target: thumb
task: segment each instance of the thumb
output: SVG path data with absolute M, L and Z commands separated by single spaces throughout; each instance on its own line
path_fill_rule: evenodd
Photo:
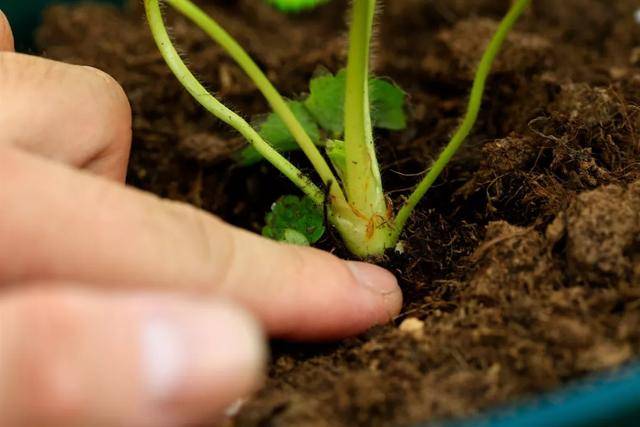
M 265 341 L 257 323 L 242 310 L 222 301 L 203 302 L 179 296 L 144 294 L 133 296 L 93 292 L 74 286 L 78 283 L 47 283 L 57 289 L 45 291 L 40 289 L 44 283 L 33 283 L 30 289 L 0 297 L 0 426 L 149 426 L 190 425 L 194 422 L 217 416 L 234 401 L 251 393 L 261 382 L 266 359 Z

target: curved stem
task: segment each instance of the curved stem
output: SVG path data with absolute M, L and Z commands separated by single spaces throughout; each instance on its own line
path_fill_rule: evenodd
M 416 206 L 435 181 L 469 134 L 477 119 L 481 106 L 483 93 L 486 85 L 487 78 L 491 70 L 493 62 L 509 32 L 530 2 L 530 0 L 516 0 L 507 14 L 503 19 L 484 53 L 475 75 L 472 89 L 466 114 L 462 123 L 450 141 L 427 174 L 418 185 L 397 214 L 395 222 L 394 239 L 398 239 L 409 217 Z
M 267 100 L 273 110 L 282 120 L 319 175 L 325 185 L 331 185 L 332 196 L 344 199 L 343 193 L 333 172 L 320 152 L 293 113 L 284 99 L 257 65 L 240 45 L 213 19 L 189 0 L 163 0 L 183 14 L 199 27 L 223 48 L 232 57 L 251 79 Z
M 215 116 L 235 129 L 252 144 L 261 155 L 295 184 L 317 204 L 322 204 L 324 200 L 324 193 L 314 184 L 306 176 L 266 142 L 259 135 L 244 119 L 225 106 L 209 93 L 189 70 L 182 60 L 171 41 L 164 24 L 158 0 L 145 0 L 145 9 L 154 39 L 164 59 L 174 74 L 191 95 L 205 108 Z

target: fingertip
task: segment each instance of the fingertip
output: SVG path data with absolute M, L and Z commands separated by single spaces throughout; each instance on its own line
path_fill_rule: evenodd
M 139 335 L 144 396 L 142 401 L 147 402 L 138 413 L 140 419 L 176 420 L 176 425 L 188 424 L 209 419 L 219 419 L 227 408 L 239 399 L 245 398 L 263 384 L 268 356 L 265 334 L 257 321 L 243 309 L 227 301 L 217 300 L 179 304 L 158 298 L 152 298 L 147 301 L 151 309 L 141 316 Z
M 0 8 L 0 51 L 9 51 L 11 52 L 15 50 L 14 44 L 14 40 L 10 24 L 6 16 Z
M 323 257 L 330 263 L 323 265 L 319 262 L 315 267 L 317 276 L 324 277 L 323 289 L 317 291 L 318 301 L 305 301 L 305 305 L 313 305 L 317 311 L 316 323 L 299 324 L 296 338 L 324 341 L 346 338 L 362 333 L 375 326 L 387 324 L 400 312 L 402 305 L 402 293 L 395 276 L 385 269 L 370 263 L 355 261 L 346 261 L 324 252 Z M 309 262 L 314 262 L 310 256 Z
M 400 312 L 402 304 L 402 294 L 395 277 L 387 270 L 369 263 L 345 261 L 327 252 L 312 248 L 295 247 L 263 241 L 256 241 L 254 236 L 251 244 L 242 244 L 244 250 L 240 255 L 239 265 L 244 264 L 244 256 L 248 256 L 253 264 L 251 269 L 245 270 L 239 275 L 229 275 L 233 282 L 224 288 L 230 291 L 230 296 L 241 301 L 261 318 L 269 332 L 276 337 L 289 340 L 324 341 L 340 339 L 361 333 L 374 326 L 387 323 Z M 256 283 L 259 283 L 260 292 L 256 293 Z
M 353 275 L 357 283 L 375 297 L 381 300 L 382 313 L 381 321 L 388 322 L 400 312 L 403 300 L 402 293 L 396 278 L 390 271 L 376 265 L 364 262 L 354 261 L 346 261 L 346 265 Z
M 175 307 L 153 310 L 141 324 L 140 335 L 142 362 L 146 391 L 149 397 L 174 415 L 189 417 L 209 412 L 218 413 L 239 398 L 244 397 L 253 391 L 261 384 L 267 359 L 266 338 L 258 322 L 244 310 L 231 303 L 223 301 L 213 301 L 204 304 L 196 303 Z

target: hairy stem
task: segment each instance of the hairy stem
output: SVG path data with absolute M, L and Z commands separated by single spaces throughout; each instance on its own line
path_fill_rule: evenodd
M 386 212 L 386 203 L 373 141 L 369 99 L 369 69 L 371 36 L 376 4 L 375 0 L 354 0 L 349 37 L 348 63 L 346 73 L 345 122 L 345 153 L 346 157 L 345 186 L 348 200 L 351 206 L 364 216 L 368 218 Z
M 208 92 L 191 72 L 182 60 L 171 41 L 164 24 L 158 0 L 145 0 L 145 8 L 148 20 L 153 36 L 160 51 L 168 66 L 186 89 L 200 104 L 215 116 L 235 129 L 252 144 L 261 155 L 295 184 L 317 204 L 322 204 L 324 199 L 324 193 L 298 169 L 288 161 L 265 141 L 259 135 L 245 120 L 220 102 Z
M 450 141 L 427 174 L 415 189 L 398 213 L 395 220 L 394 239 L 397 241 L 409 217 L 416 206 L 424 196 L 462 144 L 471 131 L 477 119 L 481 107 L 483 94 L 485 89 L 487 78 L 491 70 L 492 64 L 509 32 L 530 2 L 530 0 L 515 0 L 509 12 L 503 19 L 484 53 L 475 75 L 467 110 L 462 123 Z
M 349 35 L 349 46 L 346 76 L 344 149 L 342 155 L 341 168 L 348 205 L 331 203 L 332 220 L 349 250 L 356 255 L 364 258 L 383 255 L 385 250 L 394 245 L 391 240 L 392 232 L 391 209 L 387 205 L 382 186 L 379 168 L 374 148 L 369 99 L 369 69 L 371 37 L 376 4 L 375 0 L 354 0 Z
M 183 14 L 199 27 L 225 50 L 247 74 L 264 96 L 273 110 L 282 120 L 319 175 L 325 185 L 331 185 L 331 195 L 337 198 L 344 199 L 343 193 L 333 172 L 324 158 L 293 113 L 284 99 L 257 65 L 240 45 L 213 19 L 189 0 L 163 0 Z

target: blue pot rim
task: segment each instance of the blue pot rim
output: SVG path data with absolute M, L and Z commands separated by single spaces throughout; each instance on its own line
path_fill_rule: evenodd
M 570 384 L 564 388 L 535 397 L 529 402 L 512 404 L 492 410 L 486 414 L 471 419 L 449 422 L 432 422 L 422 424 L 418 427 L 436 426 L 453 427 L 593 427 L 598 426 L 615 427 L 640 425 L 640 362 L 605 373 L 597 374 Z

